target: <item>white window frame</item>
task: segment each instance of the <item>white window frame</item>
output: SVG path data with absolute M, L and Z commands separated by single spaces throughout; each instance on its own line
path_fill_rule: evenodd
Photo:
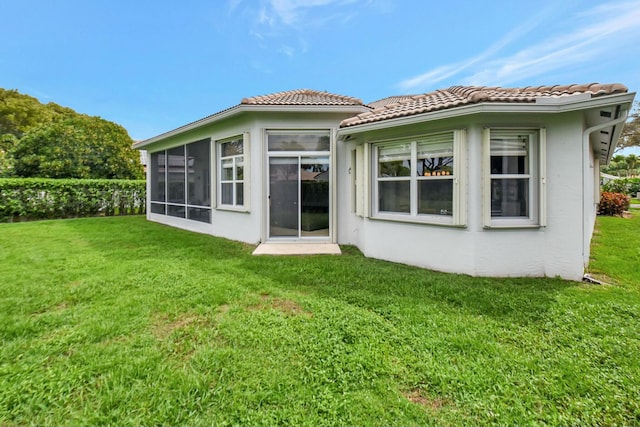
M 220 140 L 216 140 L 217 166 L 217 182 L 216 186 L 217 200 L 216 210 L 228 210 L 246 212 L 249 210 L 249 193 L 248 178 L 249 174 L 248 135 L 247 132 Z M 222 148 L 224 144 L 239 140 L 242 141 L 242 154 L 238 154 L 227 156 L 222 156 Z M 222 190 L 223 184 L 231 184 L 232 188 L 232 203 L 223 203 L 223 192 Z M 223 179 L 224 173 L 223 163 L 230 160 L 232 163 L 232 180 Z M 237 185 L 242 183 L 243 189 L 243 200 L 240 205 L 237 200 Z M 237 169 L 241 165 L 243 169 L 243 179 L 237 179 Z
M 546 129 L 534 127 L 488 127 L 483 129 L 483 223 L 485 228 L 537 228 L 546 226 Z M 504 135 L 517 133 L 528 137 L 528 173 L 518 174 L 492 174 L 491 167 L 491 133 Z M 512 217 L 492 216 L 491 203 L 491 196 L 492 180 L 499 179 L 512 179 L 514 178 L 527 178 L 529 186 L 528 191 L 529 198 L 528 203 L 529 209 L 528 216 L 516 216 Z
M 371 157 L 371 218 L 376 219 L 410 222 L 439 225 L 466 226 L 466 193 L 465 195 L 467 170 L 466 157 L 467 153 L 466 146 L 466 131 L 462 129 L 389 140 L 372 141 L 364 147 L 370 147 Z M 441 138 L 447 134 L 451 135 L 453 151 L 453 172 L 449 175 L 424 177 L 417 175 L 418 169 L 417 161 L 418 155 L 418 144 Z M 443 215 L 418 213 L 418 188 L 419 182 L 425 180 L 452 180 L 452 210 L 451 215 Z M 410 147 L 410 175 L 402 177 L 379 177 L 379 151 L 381 147 L 386 147 L 408 143 Z M 408 181 L 410 188 L 410 210 L 408 213 L 379 211 L 379 183 L 384 181 Z

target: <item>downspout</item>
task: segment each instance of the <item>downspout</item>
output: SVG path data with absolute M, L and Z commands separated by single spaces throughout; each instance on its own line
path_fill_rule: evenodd
M 587 169 L 586 156 L 587 152 L 590 148 L 590 142 L 589 138 L 592 133 L 608 127 L 614 127 L 617 125 L 626 121 L 628 117 L 629 110 L 625 109 L 620 113 L 618 110 L 619 115 L 617 118 L 607 122 L 590 127 L 584 130 L 583 135 L 582 164 L 582 205 L 583 209 L 582 220 L 582 251 L 583 263 L 586 267 L 588 260 L 585 260 L 585 256 L 587 252 L 586 243 L 587 245 L 586 232 L 586 221 L 585 214 L 586 216 L 585 205 L 586 200 L 585 189 L 585 180 Z M 612 138 L 613 136 L 613 130 L 612 132 Z

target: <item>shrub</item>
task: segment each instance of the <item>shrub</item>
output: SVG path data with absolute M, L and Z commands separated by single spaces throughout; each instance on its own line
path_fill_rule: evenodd
M 612 192 L 603 192 L 601 195 L 598 212 L 598 214 L 602 215 L 615 216 L 613 215 L 621 216 L 625 210 L 629 209 L 630 197 L 625 194 Z
M 626 178 L 616 179 L 608 182 L 602 186 L 603 191 L 608 192 L 623 193 L 629 195 L 636 195 L 640 190 L 640 178 L 635 177 L 633 178 Z
M 626 193 L 634 196 L 637 195 L 640 191 L 640 178 L 634 177 L 636 178 L 626 178 L 629 182 L 629 193 Z
M 47 219 L 94 216 L 103 215 L 107 216 L 118 215 L 141 214 L 146 212 L 146 188 L 145 181 L 137 180 L 62 179 L 28 178 L 11 178 L 9 179 L 0 179 L 0 222 L 9 222 L 19 220 Z
M 626 194 L 628 191 L 628 184 L 626 179 L 622 178 L 623 179 L 618 179 L 612 180 L 602 185 L 602 191 L 612 193 L 622 193 Z

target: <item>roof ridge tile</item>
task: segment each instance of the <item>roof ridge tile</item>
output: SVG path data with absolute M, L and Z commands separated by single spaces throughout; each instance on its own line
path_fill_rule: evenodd
M 250 97 L 242 98 L 241 105 L 364 105 L 361 99 L 353 97 L 331 93 L 326 91 L 321 91 L 309 89 L 293 89 L 295 90 L 282 91 L 269 94 L 261 95 Z

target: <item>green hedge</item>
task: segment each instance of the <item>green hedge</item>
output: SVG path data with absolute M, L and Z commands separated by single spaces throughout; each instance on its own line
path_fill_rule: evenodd
M 0 222 L 6 222 L 41 219 L 68 218 L 75 217 L 141 214 L 146 213 L 146 183 L 142 180 L 71 179 L 17 178 L 0 179 Z

